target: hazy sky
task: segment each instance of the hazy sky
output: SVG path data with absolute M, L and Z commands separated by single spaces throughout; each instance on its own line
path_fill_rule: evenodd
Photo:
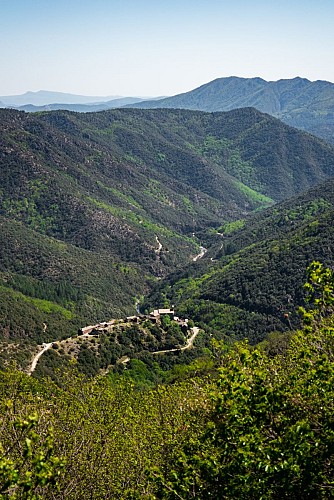
M 20 94 L 29 90 L 36 91 L 41 89 L 89 95 L 124 95 L 147 96 L 170 95 L 186 91 L 219 77 L 234 76 L 250 77 L 259 76 L 267 80 L 300 76 L 314 80 L 320 79 L 334 82 L 334 0 L 0 0 L 0 95 Z

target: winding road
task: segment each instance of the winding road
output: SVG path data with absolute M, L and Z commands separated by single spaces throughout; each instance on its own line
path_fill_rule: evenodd
M 187 340 L 186 344 L 182 347 L 165 350 L 151 352 L 151 354 L 156 355 L 171 352 L 183 351 L 192 347 L 195 339 L 197 336 L 200 330 L 198 327 L 193 327 L 190 329 L 192 334 Z M 34 357 L 32 361 L 31 365 L 28 371 L 28 375 L 32 375 L 36 368 L 38 362 L 40 358 L 47 350 L 51 348 L 53 342 L 47 343 L 42 344 L 42 350 L 37 353 Z M 88 334 L 83 334 L 82 337 L 92 337 Z M 71 339 L 72 337 L 68 338 Z M 69 339 L 64 339 L 67 340 Z
M 160 255 L 162 248 L 163 247 L 157 235 L 156 237 L 156 241 L 158 245 L 158 247 L 155 251 L 156 254 L 159 255 Z
M 192 333 L 193 332 L 191 336 L 187 341 L 186 345 L 182 347 L 178 348 L 174 348 L 166 350 L 158 351 L 151 352 L 151 354 L 155 354 L 154 355 L 158 354 L 162 354 L 166 353 L 171 352 L 183 351 L 192 347 L 195 339 L 197 336 L 200 330 L 198 327 L 195 327 L 191 328 Z
M 28 371 L 28 375 L 31 375 L 35 370 L 39 359 L 43 354 L 45 352 L 49 349 L 50 349 L 52 345 L 52 341 L 51 343 L 45 343 L 41 346 L 43 347 L 42 350 L 37 353 L 34 358 Z
M 207 251 L 206 247 L 200 246 L 200 253 L 194 257 L 193 258 L 192 260 L 195 262 L 203 257 Z
M 192 334 L 186 342 L 185 346 L 166 350 L 152 352 L 151 354 L 157 355 L 166 353 L 171 352 L 183 351 L 192 347 L 195 339 L 198 334 L 200 330 L 198 327 L 191 328 Z M 51 348 L 53 342 L 49 343 L 43 343 L 42 348 L 34 357 L 28 370 L 28 375 L 31 375 L 35 370 L 38 362 L 40 358 L 47 350 Z M 192 260 L 195 262 L 203 257 L 207 251 L 206 247 L 200 246 L 200 251 Z M 155 253 L 159 256 L 163 247 L 157 235 L 156 237 L 156 241 L 158 245 L 158 249 L 155 249 Z M 136 304 L 136 310 L 138 314 L 140 314 L 139 305 L 139 300 Z M 46 330 L 46 326 L 44 323 L 44 331 Z M 88 334 L 85 335 L 88 336 Z

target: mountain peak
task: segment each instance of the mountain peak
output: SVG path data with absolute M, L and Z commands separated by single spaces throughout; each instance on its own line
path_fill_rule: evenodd
M 130 107 L 145 108 L 169 108 L 188 109 L 211 112 L 224 111 L 252 106 L 262 112 L 270 114 L 280 119 L 289 125 L 306 130 L 334 144 L 334 137 L 332 111 L 334 104 L 334 83 L 322 81 L 313 81 L 297 76 L 291 79 L 281 79 L 277 81 L 267 81 L 259 77 L 248 78 L 233 76 L 228 77 L 218 78 L 191 91 L 161 100 L 137 103 Z

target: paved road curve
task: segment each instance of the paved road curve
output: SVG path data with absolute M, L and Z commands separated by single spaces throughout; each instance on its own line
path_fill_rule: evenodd
M 171 352 L 183 351 L 193 346 L 194 341 L 200 330 L 198 327 L 194 327 L 190 329 L 193 332 L 191 336 L 187 341 L 186 345 L 182 347 L 178 348 L 169 349 L 169 350 L 156 351 L 151 353 L 152 354 L 161 354 Z
M 28 374 L 31 375 L 34 371 L 35 370 L 39 359 L 42 355 L 45 352 L 49 349 L 50 349 L 52 345 L 52 341 L 51 343 L 44 343 L 43 346 L 42 350 L 34 357 L 31 365 L 29 371 L 28 369 Z
M 207 249 L 205 247 L 201 246 L 200 249 L 200 253 L 194 257 L 193 258 L 192 260 L 195 262 L 203 257 L 207 251 Z

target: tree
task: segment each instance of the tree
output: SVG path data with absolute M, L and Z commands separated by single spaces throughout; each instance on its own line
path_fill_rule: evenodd
M 204 499 L 213 498 L 236 499 L 279 499 L 286 498 L 290 500 L 334 498 L 334 473 L 332 465 L 334 458 L 334 318 L 331 314 L 334 294 L 333 274 L 314 262 L 308 270 L 309 281 L 306 287 L 314 296 L 314 307 L 311 311 L 312 321 L 307 315 L 305 328 L 294 333 L 287 351 L 275 357 L 269 357 L 259 349 L 249 347 L 247 342 L 239 342 L 224 353 L 218 380 L 210 393 L 212 406 L 208 407 L 207 422 L 202 433 L 189 440 L 173 457 L 173 465 L 168 476 L 157 470 L 152 473 L 157 486 L 156 498 L 173 499 Z
M 307 270 L 308 281 L 305 283 L 304 288 L 307 294 L 307 300 L 312 306 L 307 310 L 302 307 L 299 308 L 300 312 L 303 316 L 304 325 L 307 329 L 311 329 L 312 325 L 314 326 L 316 321 L 332 314 L 334 311 L 333 307 L 334 303 L 334 275 L 332 270 L 324 267 L 322 263 L 313 260 Z
M 50 486 L 58 488 L 58 480 L 64 466 L 64 461 L 54 455 L 54 446 L 52 429 L 42 438 L 35 432 L 35 428 L 38 422 L 38 415 L 29 415 L 26 419 L 17 418 L 14 422 L 15 435 L 11 447 L 4 447 L 0 442 L 0 499 L 27 500 L 35 500 L 45 498 L 45 492 Z M 14 447 L 16 450 L 16 459 L 10 458 Z M 7 402 L 8 407 L 12 406 L 12 402 Z

